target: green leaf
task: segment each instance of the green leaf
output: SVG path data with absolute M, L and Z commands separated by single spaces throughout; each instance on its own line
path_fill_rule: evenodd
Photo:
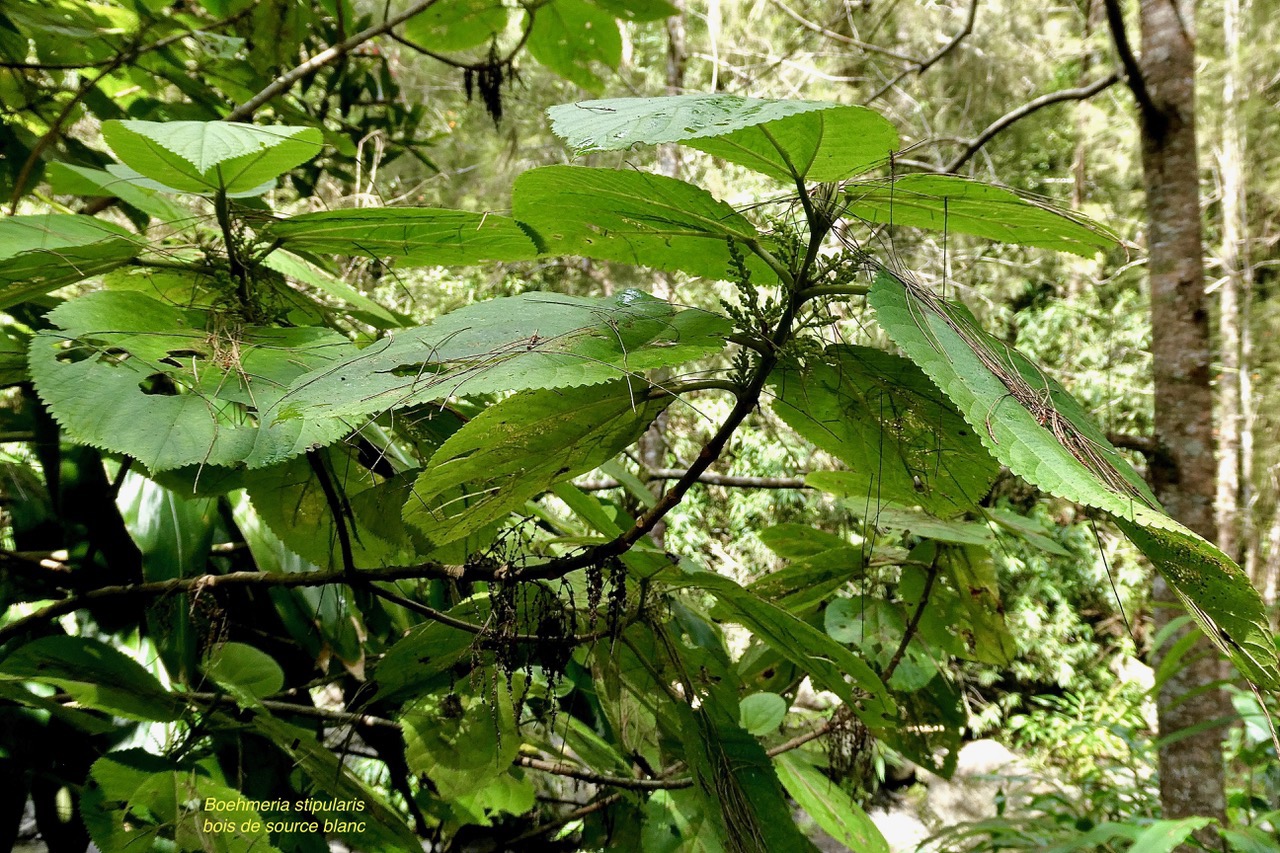
M 774 732 L 780 727 L 788 709 L 786 700 L 776 693 L 762 692 L 743 697 L 739 705 L 739 725 L 751 735 L 759 737 Z
M 842 544 L 794 560 L 784 568 L 761 577 L 750 584 L 747 588 L 761 599 L 772 602 L 796 616 L 804 617 L 850 580 L 865 575 L 866 562 L 862 548 Z
M 81 637 L 58 635 L 38 639 L 22 646 L 0 661 L 0 680 L 34 681 L 62 688 L 84 706 L 139 720 L 172 721 L 179 717 L 179 706 L 173 695 L 167 692 L 155 677 L 130 657 L 100 641 Z
M 522 392 L 499 402 L 470 421 L 440 447 L 418 479 L 404 508 L 404 519 L 437 545 L 461 538 L 520 507 L 555 484 L 596 468 L 637 440 L 666 405 L 668 399 L 646 400 L 646 387 L 620 382 L 602 386 Z
M 142 246 L 132 234 L 116 225 L 85 216 L 69 214 L 38 214 L 0 217 L 0 310 L 61 287 L 110 271 L 128 262 L 139 254 Z
M 346 282 L 316 265 L 287 251 L 279 250 L 268 255 L 263 261 L 263 265 L 299 282 L 314 288 L 329 296 L 347 303 L 359 313 L 360 318 L 381 329 L 395 328 L 412 322 L 405 317 L 389 310 L 377 302 L 369 298 Z
M 948 570 L 958 595 L 958 599 L 968 619 L 962 624 L 953 625 L 952 629 L 966 642 L 969 658 L 1005 668 L 1011 664 L 1017 651 L 1016 644 L 1005 621 L 994 562 L 989 551 L 982 547 L 947 548 L 940 551 L 939 564 Z
M 684 143 L 718 157 L 784 181 L 807 180 L 828 182 L 843 180 L 885 161 L 900 143 L 894 126 L 873 110 L 824 102 L 792 100 L 764 100 L 724 94 L 694 94 L 664 97 L 607 99 L 554 106 L 549 111 L 554 131 L 579 152 L 626 149 L 643 144 Z
M 521 739 L 516 727 L 512 698 L 503 679 L 499 679 L 496 700 L 488 695 L 461 698 L 462 709 L 452 712 L 442 708 L 443 699 L 425 701 L 400 717 L 405 743 L 405 758 L 412 773 L 427 775 L 438 790 L 441 797 L 448 800 L 477 793 L 508 770 L 518 753 Z
M 154 473 L 190 465 L 266 465 L 336 439 L 348 430 L 337 421 L 274 420 L 272 408 L 295 377 L 338 360 L 355 349 L 342 334 L 320 328 L 235 327 L 214 313 L 166 304 L 136 292 L 97 292 L 63 304 L 47 315 L 54 328 L 39 332 L 32 341 L 29 366 L 39 394 L 70 436 L 81 443 L 134 456 Z
M 726 851 L 816 851 L 811 842 L 800 833 L 794 822 L 773 765 L 758 741 L 724 713 L 726 709 L 713 703 L 705 703 L 696 710 L 680 709 L 681 720 L 680 733 L 684 750 L 705 813 L 712 817 Z
M 463 50 L 487 43 L 503 32 L 507 27 L 508 13 L 501 0 L 440 0 L 406 22 L 404 32 L 408 38 L 433 51 L 442 52 Z
M 594 69 L 597 63 L 611 70 L 617 70 L 622 57 L 622 41 L 618 25 L 613 16 L 581 0 L 553 0 L 537 8 L 527 43 L 528 52 L 544 66 L 564 78 L 590 91 L 599 91 L 604 85 Z
M 1166 820 L 1156 821 L 1139 835 L 1129 849 L 1129 853 L 1169 853 L 1189 838 L 1197 830 L 1217 822 L 1211 817 L 1189 817 L 1176 820 Z
M 779 557 L 792 560 L 813 556 L 830 550 L 848 547 L 850 542 L 844 537 L 803 524 L 793 523 L 783 523 L 768 528 L 759 532 L 758 536 L 761 542 Z
M 529 260 L 537 256 L 539 248 L 519 222 L 505 216 L 435 208 L 378 208 L 325 211 L 303 214 L 271 222 L 262 230 L 265 236 L 281 241 L 282 245 L 296 252 L 343 255 L 385 259 L 395 258 L 404 266 L 462 265 L 493 261 Z
M 857 709 L 857 713 L 874 728 L 883 728 L 886 718 L 894 713 L 894 701 L 875 672 L 858 656 L 820 631 L 767 601 L 762 600 L 727 577 L 708 572 L 686 573 L 670 569 L 660 577 L 675 589 L 694 588 L 709 591 L 730 611 L 732 620 L 740 623 L 763 641 L 810 674 L 815 685 L 822 689 L 831 691 Z M 866 694 L 855 699 L 846 675 Z
M 886 501 L 920 506 L 941 518 L 957 514 L 974 506 L 984 497 L 999 473 L 999 467 L 963 418 L 921 370 L 906 359 L 866 347 L 834 345 L 802 366 L 792 363 L 776 370 L 769 380 L 777 395 L 773 407 L 780 418 L 813 444 L 835 456 L 852 470 L 840 474 L 840 489 L 853 501 L 873 505 Z M 811 486 L 826 489 L 815 474 Z
M 679 10 L 666 0 L 594 0 L 594 4 L 620 19 L 640 23 L 660 20 L 678 14 Z
M 393 644 L 377 665 L 373 673 L 377 701 L 396 702 L 410 702 L 416 698 L 451 688 L 455 680 L 454 667 L 478 652 L 472 649 L 477 639 L 476 635 L 438 622 L 430 622 L 415 628 Z M 471 599 L 448 611 L 450 616 L 474 624 L 483 624 L 489 613 L 487 600 Z
M 851 795 L 821 773 L 799 752 L 793 751 L 777 756 L 775 763 L 779 778 L 786 791 L 796 802 L 826 833 L 849 849 L 863 853 L 889 853 L 889 845 L 871 819 L 853 800 Z
M 122 162 L 142 175 L 178 192 L 207 193 L 223 190 L 229 194 L 269 189 L 268 184 L 280 175 L 318 155 L 324 139 L 318 129 L 306 127 L 260 126 L 229 122 L 172 121 L 166 122 L 109 120 L 103 123 L 103 138 Z
M 747 219 L 703 189 L 673 178 L 634 171 L 565 166 L 549 166 L 526 171 L 516 180 L 513 192 L 513 214 L 539 232 L 547 255 L 571 255 L 689 273 L 716 281 L 729 278 L 733 269 L 729 241 L 745 244 L 740 249 L 755 280 L 762 284 L 776 281 L 776 275 L 751 254 L 749 246 L 759 241 L 759 234 Z
M 883 270 L 872 287 L 869 299 L 883 328 L 953 401 L 990 452 L 1018 476 L 1056 496 L 1107 511 L 1171 583 L 1206 633 L 1250 679 L 1271 688 L 1280 687 L 1280 663 L 1262 601 L 1240 568 L 1216 548 L 1160 511 L 1148 487 L 1089 419 L 1075 400 L 1022 354 L 979 329 L 966 312 Z
M 387 479 L 375 474 L 359 462 L 361 454 L 338 444 L 319 453 L 319 458 L 342 501 L 343 519 L 350 535 L 354 562 L 362 568 L 405 564 L 413 559 L 412 543 L 399 515 L 412 484 L 412 473 Z M 326 568 L 342 568 L 342 558 L 336 523 L 322 485 L 308 458 L 296 457 L 286 463 L 249 472 L 243 480 L 256 513 L 289 548 L 315 566 Z M 366 452 L 371 456 L 378 451 L 370 446 Z
M 889 182 L 853 185 L 845 191 L 849 202 L 846 213 L 872 224 L 902 225 L 976 236 L 990 240 L 1067 252 L 1087 257 L 1118 247 L 1120 241 L 1112 232 L 1076 213 L 1058 209 L 1022 196 L 1008 189 L 951 175 L 910 174 Z
M 126 204 L 151 216 L 167 222 L 177 222 L 191 216 L 190 212 L 151 189 L 119 177 L 105 170 L 89 168 L 54 162 L 47 166 L 47 177 L 54 193 L 94 197 L 116 197 Z
M 721 349 L 732 326 L 724 317 L 696 309 L 679 310 L 640 291 L 627 290 L 610 297 L 587 298 L 535 292 L 478 303 L 450 313 L 428 325 L 398 332 L 333 365 L 298 378 L 280 401 L 280 417 L 324 425 L 342 418 L 354 430 L 368 414 L 445 399 L 506 391 L 599 384 L 654 368 L 674 366 Z
M 255 699 L 261 699 L 277 693 L 283 688 L 285 679 L 283 670 L 271 656 L 252 646 L 237 642 L 226 642 L 216 647 L 210 654 L 204 664 L 204 671 L 209 677 L 238 696 L 246 695 Z

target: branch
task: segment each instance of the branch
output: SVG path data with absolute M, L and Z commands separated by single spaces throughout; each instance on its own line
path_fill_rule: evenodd
M 498 65 L 504 65 L 511 62 L 527 42 L 531 34 L 536 7 L 525 5 L 526 16 L 521 35 L 517 42 L 503 57 L 493 60 L 483 60 L 471 62 L 464 62 L 434 51 L 395 32 L 388 32 L 389 36 L 395 41 L 423 55 L 455 68 L 473 71 L 480 71 Z
M 965 24 L 961 30 L 946 44 L 927 58 L 915 64 L 915 68 L 905 69 L 884 85 L 865 101 L 864 105 L 876 101 L 894 87 L 913 71 L 918 75 L 922 74 L 954 50 L 973 30 L 976 18 L 978 0 L 971 0 Z
M 1128 39 L 1122 11 L 1118 0 L 1103 0 L 1108 23 L 1119 58 L 1126 74 L 1126 81 L 1136 100 L 1143 116 L 1146 120 L 1158 123 L 1164 119 L 1164 112 L 1155 103 L 1150 94 L 1139 62 L 1133 51 Z
M 661 778 L 649 779 L 613 776 L 594 772 L 568 764 L 523 756 L 517 756 L 515 763 L 521 766 L 593 784 L 626 789 L 644 791 L 682 789 L 692 787 L 694 780 L 690 777 L 667 779 Z
M 404 11 L 366 29 L 316 54 L 305 62 L 283 74 L 247 101 L 234 109 L 224 119 L 228 121 L 243 121 L 249 119 L 259 108 L 278 95 L 286 91 L 305 76 L 339 59 L 364 43 L 388 32 L 395 27 L 434 5 L 438 0 L 418 0 Z
M 1152 437 L 1120 433 L 1108 432 L 1106 438 L 1117 448 L 1132 450 L 1150 456 L 1159 452 L 1160 448 L 1158 440 Z
M 929 566 L 924 586 L 917 606 L 905 630 L 901 641 L 881 676 L 882 681 L 887 684 L 891 679 L 905 654 L 911 640 L 917 630 L 928 602 L 932 587 L 938 574 L 938 552 L 936 552 Z
M 99 603 L 201 591 L 221 587 L 243 587 L 286 588 L 349 584 L 352 578 L 344 569 L 290 574 L 243 571 L 224 574 L 208 574 L 191 577 L 131 584 L 100 587 L 57 601 L 0 628 L 0 643 L 24 632 L 27 628 Z M 375 581 L 436 578 L 459 580 L 468 572 L 462 566 L 450 566 L 437 563 L 425 563 L 409 567 L 390 567 L 359 572 L 361 579 Z
M 1042 95 L 1012 110 L 991 123 L 976 137 L 967 143 L 965 149 L 949 163 L 938 171 L 949 173 L 955 172 L 973 157 L 994 137 L 1019 121 L 1050 105 L 1070 101 L 1081 101 L 1086 100 L 1107 89 L 1119 81 L 1122 77 L 1117 71 L 1112 73 L 1090 84 L 1080 87 L 1060 90 Z
M 699 475 L 697 482 L 708 485 L 737 488 L 780 489 L 809 489 L 803 477 L 762 477 L 727 475 L 705 472 Z M 642 473 L 642 479 L 653 480 L 678 480 L 686 475 L 688 469 L 655 469 L 648 472 L 647 478 Z M 617 488 L 622 485 L 612 478 L 575 484 L 579 488 L 585 491 L 597 491 Z
M 830 29 L 822 25 L 806 19 L 779 0 L 769 0 L 773 5 L 805 29 L 842 44 L 853 46 L 866 51 L 882 55 L 917 66 L 922 65 L 921 61 L 913 57 L 870 43 L 849 36 Z

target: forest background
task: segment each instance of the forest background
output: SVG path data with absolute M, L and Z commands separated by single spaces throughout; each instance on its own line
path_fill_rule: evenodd
M 103 120 L 252 120 L 324 128 L 325 154 L 298 166 L 253 211 L 373 210 L 414 204 L 497 214 L 509 211 L 516 177 L 534 167 L 571 162 L 677 176 L 748 212 L 780 192 L 763 178 L 686 147 L 631 148 L 575 157 L 552 132 L 546 110 L 588 98 L 709 92 L 866 105 L 886 116 L 902 136 L 889 175 L 959 172 L 1076 210 L 1114 231 L 1126 247 L 1084 257 L 997 243 L 945 226 L 933 232 L 889 223 L 865 248 L 923 285 L 963 303 L 997 339 L 1018 347 L 1064 384 L 1128 457 L 1174 515 L 1236 559 L 1273 615 L 1280 583 L 1280 308 L 1274 256 L 1279 162 L 1267 117 L 1277 96 L 1276 19 L 1265 3 L 291 3 L 290 0 L 0 4 L 0 188 L 12 215 L 85 214 L 207 257 L 241 238 L 218 229 L 208 200 L 208 235 L 184 238 L 179 199 L 103 169 Z M 115 583 L 196 578 L 289 561 L 340 566 L 340 521 L 308 531 L 334 537 L 321 560 L 275 528 L 274 558 L 243 485 L 143 477 L 119 450 L 69 438 L 43 409 L 24 355 L 45 314 L 63 300 L 34 291 L 9 304 L 6 332 L 4 711 L 15 721 L 5 746 L 4 800 L 13 835 L 38 833 L 50 849 L 312 849 L 313 840 L 199 832 L 193 793 L 254 799 L 309 793 L 289 772 L 325 776 L 340 757 L 355 788 L 400 828 L 345 839 L 352 849 L 404 849 L 405 830 L 445 849 L 717 849 L 736 839 L 732 821 L 725 828 L 656 759 L 672 756 L 655 733 L 654 752 L 624 750 L 631 706 L 587 660 L 503 659 L 500 642 L 544 633 L 547 605 L 512 609 L 506 635 L 487 637 L 498 657 L 414 687 L 428 704 L 406 709 L 359 692 L 400 634 L 463 606 L 471 589 L 277 590 L 204 608 L 197 586 L 169 610 L 66 616 L 48 636 L 106 639 L 169 684 L 188 688 L 180 722 L 101 696 L 79 646 L 22 651 L 24 620 L 67 594 Z M 1213 653 L 1179 639 L 1188 622 L 1152 593 L 1155 575 L 1135 547 L 1096 513 L 1004 474 L 973 516 L 998 530 L 988 535 L 995 584 L 980 604 L 1000 614 L 998 655 L 911 643 L 921 619 L 888 615 L 904 598 L 857 585 L 827 591 L 805 618 L 824 634 L 874 661 L 893 688 L 938 677 L 961 720 L 915 720 L 1020 751 L 1019 775 L 993 789 L 989 817 L 950 825 L 931 814 L 911 762 L 838 709 L 839 697 L 756 672 L 741 702 L 740 729 L 769 740 L 769 757 L 792 756 L 777 772 L 804 828 L 816 825 L 853 849 L 884 849 L 867 812 L 914 811 L 935 849 L 1279 850 L 1280 766 L 1255 692 Z M 754 409 L 719 460 L 649 534 L 654 549 L 681 555 L 745 585 L 799 564 L 818 533 L 865 544 L 879 519 L 804 474 L 832 466 L 839 453 L 797 437 L 776 406 Z M 323 245 L 307 255 L 315 266 L 277 271 L 321 291 L 320 305 L 348 304 L 360 341 L 490 299 L 549 289 L 576 297 L 611 297 L 629 288 L 715 310 L 734 292 L 676 273 L 577 259 L 388 269 Z M 573 482 L 626 519 L 682 477 L 733 405 L 701 398 L 696 406 L 668 408 L 632 449 Z M 217 710 L 227 695 L 242 710 L 274 711 L 296 723 L 310 708 L 315 751 L 293 747 L 260 779 L 228 769 L 282 732 Z M 536 734 L 484 706 L 510 708 L 513 671 L 572 735 Z M 1192 180 L 1193 217 L 1160 192 L 1161 140 L 1199 129 L 1168 172 Z M 514 523 L 491 542 L 529 537 L 549 549 L 587 536 L 554 516 L 591 513 L 560 489 L 541 523 L 558 534 L 553 547 Z M 1194 272 L 1148 235 L 1171 233 L 1164 216 L 1196 231 Z M 115 270 L 55 294 L 106 288 L 178 291 Z M 36 694 L 53 708 L 14 693 L 53 655 L 66 669 Z M 1184 394 L 1195 411 L 1160 410 L 1161 376 L 1196 385 Z M 838 307 L 832 326 L 848 338 L 886 344 Z M 459 715 L 469 726 L 433 746 L 421 729 Z M 1171 360 L 1202 334 L 1202 377 Z M 1170 315 L 1150 280 L 1179 265 Z M 1195 70 L 1193 104 L 1168 64 Z M 79 708 L 114 723 L 95 727 L 62 715 Z M 746 634 L 727 631 L 726 649 L 742 661 Z M 186 790 L 161 796 L 157 776 Z M 1184 323 L 1191 336 L 1160 347 Z

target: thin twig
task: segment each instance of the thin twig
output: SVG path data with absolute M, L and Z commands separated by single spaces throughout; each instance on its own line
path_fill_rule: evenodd
M 913 73 L 921 75 L 944 58 L 951 52 L 958 47 L 961 42 L 972 33 L 976 19 L 978 0 L 971 0 L 964 26 L 951 40 L 925 59 L 915 64 L 915 68 L 909 68 L 902 71 L 878 90 L 865 101 L 863 105 L 872 103 L 877 100 L 900 83 L 907 75 Z
M 1010 111 L 990 124 L 971 141 L 967 143 L 965 149 L 939 171 L 947 173 L 955 172 L 972 158 L 993 138 L 1017 122 L 1050 105 L 1070 101 L 1084 101 L 1109 88 L 1122 78 L 1118 71 L 1085 86 L 1060 90 L 1042 95 Z
M 593 784 L 632 790 L 646 791 L 682 789 L 692 787 L 694 780 L 690 777 L 668 779 L 660 778 L 640 778 L 622 777 L 599 773 L 561 762 L 556 762 L 524 756 L 517 756 L 515 763 L 524 767 Z
M 278 77 L 258 93 L 233 110 L 224 119 L 228 121 L 242 121 L 250 118 L 259 108 L 278 95 L 286 91 L 302 78 L 342 57 L 364 43 L 385 33 L 434 5 L 439 0 L 418 0 L 402 12 L 386 19 L 314 55 L 306 61 Z
M 763 477 L 727 475 L 705 472 L 699 475 L 698 482 L 707 485 L 736 488 L 781 489 L 809 489 L 803 477 Z M 647 476 L 642 475 L 642 479 L 653 480 L 678 480 L 685 476 L 687 469 L 655 469 L 648 472 Z M 587 491 L 596 491 L 619 488 L 622 484 L 612 479 L 603 479 L 574 484 L 577 488 Z
M 911 619 L 907 625 L 900 643 L 881 676 L 882 683 L 888 683 L 902 660 L 909 645 L 915 634 L 929 600 L 931 591 L 938 574 L 938 553 L 934 557 L 927 571 L 926 580 L 920 599 Z

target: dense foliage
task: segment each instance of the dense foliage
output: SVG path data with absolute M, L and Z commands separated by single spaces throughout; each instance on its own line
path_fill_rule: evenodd
M 1106 231 L 996 188 L 956 178 L 850 180 L 889 160 L 895 130 L 871 110 L 810 102 L 686 96 L 573 103 L 550 111 L 557 130 L 580 150 L 683 142 L 778 180 L 791 196 L 741 213 L 688 182 L 632 170 L 549 165 L 517 179 L 511 217 L 435 208 L 348 209 L 279 217 L 251 200 L 323 149 L 320 134 L 303 127 L 113 120 L 102 126 L 118 182 L 193 213 L 166 219 L 151 239 L 77 214 L 13 215 L 0 223 L 12 275 L 4 298 L 29 352 L 13 418 L 44 436 L 26 467 L 51 497 L 15 518 L 15 545 L 51 521 L 66 490 L 97 487 L 97 525 L 58 586 L 14 578 L 12 601 L 46 601 L 0 627 L 14 734 L 40 726 L 65 730 L 78 770 L 55 749 L 39 781 L 69 785 L 85 828 L 104 851 L 171 842 L 179 849 L 310 849 L 326 834 L 363 850 L 398 850 L 491 825 L 494 839 L 556 831 L 565 818 L 540 823 L 534 798 L 558 791 L 542 774 L 620 789 L 581 810 L 581 843 L 804 849 L 783 793 L 856 850 L 884 844 L 863 813 L 823 777 L 789 709 L 803 680 L 839 699 L 817 731 L 843 731 L 855 760 L 874 742 L 946 774 L 967 721 L 949 658 L 1007 665 L 1013 650 L 989 553 L 995 525 L 1053 551 L 1042 530 L 980 505 L 1003 466 L 1043 490 L 1108 513 L 1169 578 L 1222 649 L 1258 684 L 1277 684 L 1275 653 L 1258 598 L 1229 559 L 1161 513 L 1148 489 L 1064 390 L 964 312 L 864 250 L 857 230 L 885 220 L 1088 254 L 1112 245 Z M 787 566 L 746 586 L 653 545 L 646 536 L 698 481 L 767 394 L 779 419 L 843 465 L 808 477 L 862 521 L 856 540 L 791 523 L 761 534 Z M 411 327 L 325 270 L 336 254 L 394 267 L 516 262 L 566 254 L 730 281 L 736 295 L 717 311 L 676 306 L 633 289 L 598 298 L 537 291 L 482 302 Z M 614 462 L 673 403 L 722 393 L 734 401 L 687 471 L 658 499 L 639 486 L 640 512 L 574 487 L 573 478 Z M 830 339 L 832 310 L 864 302 L 905 356 Z M 39 310 L 44 294 L 91 274 L 105 287 Z M 80 467 L 63 479 L 60 444 Z M 748 632 L 731 646 L 723 622 Z

